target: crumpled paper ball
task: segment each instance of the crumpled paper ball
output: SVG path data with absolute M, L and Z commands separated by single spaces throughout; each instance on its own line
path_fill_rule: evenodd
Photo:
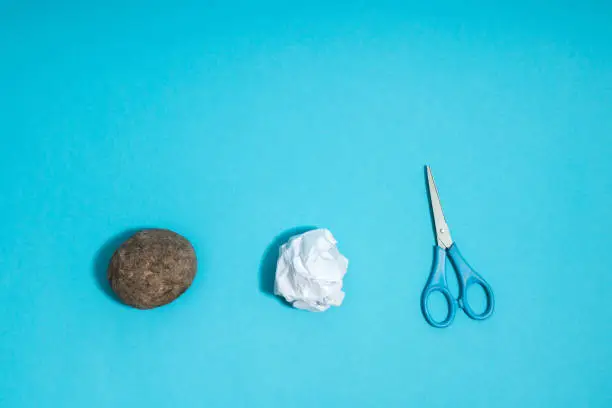
M 325 311 L 331 306 L 340 306 L 346 294 L 342 291 L 343 279 L 348 267 L 348 259 L 343 256 L 336 247 L 337 242 L 329 230 L 325 229 L 316 229 L 294 236 L 280 248 L 276 272 L 274 293 L 283 297 L 296 308 L 311 311 Z
M 197 262 L 195 251 L 190 242 L 182 236 L 172 231 L 163 229 L 146 229 L 136 233 L 121 245 L 113 255 L 108 268 L 108 278 L 113 290 L 119 298 L 126 304 L 139 309 L 150 309 L 170 303 L 178 297 L 189 288 L 196 274 Z

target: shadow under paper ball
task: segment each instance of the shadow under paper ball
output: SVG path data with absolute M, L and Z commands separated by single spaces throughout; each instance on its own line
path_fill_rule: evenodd
M 307 232 L 315 229 L 318 227 L 308 226 L 302 226 L 287 230 L 276 236 L 266 249 L 261 260 L 259 274 L 260 272 L 259 281 L 260 291 L 265 294 L 276 298 L 283 303 L 289 306 L 282 298 L 274 295 L 274 287 L 276 268 L 279 255 L 279 249 L 284 244 L 293 236 Z

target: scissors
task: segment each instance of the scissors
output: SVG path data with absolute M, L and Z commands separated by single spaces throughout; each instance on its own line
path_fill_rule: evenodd
M 438 328 L 448 327 L 453 321 L 458 307 L 470 318 L 476 320 L 483 320 L 488 318 L 492 315 L 494 308 L 494 295 L 491 287 L 464 259 L 452 239 L 442 209 L 437 189 L 429 166 L 426 166 L 428 185 L 429 199 L 434 223 L 437 242 L 434 252 L 433 266 L 421 297 L 421 308 L 426 321 L 431 325 Z M 445 298 L 448 309 L 446 317 L 441 321 L 436 321 L 431 315 L 428 304 L 428 297 L 435 292 L 440 292 Z M 467 298 L 467 288 L 476 284 L 483 288 L 486 298 L 486 309 L 478 315 L 470 306 Z M 446 277 L 446 259 L 448 255 L 458 279 L 459 293 L 457 299 L 453 298 L 449 290 Z

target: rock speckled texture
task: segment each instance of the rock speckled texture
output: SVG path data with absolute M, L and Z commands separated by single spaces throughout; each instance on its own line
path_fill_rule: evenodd
M 196 273 L 197 262 L 195 252 L 189 241 L 177 233 L 162 229 L 150 229 L 137 232 L 120 246 L 112 257 L 108 270 L 108 279 L 113 290 L 124 303 L 139 309 L 148 309 L 168 304 L 177 298 L 190 287 Z

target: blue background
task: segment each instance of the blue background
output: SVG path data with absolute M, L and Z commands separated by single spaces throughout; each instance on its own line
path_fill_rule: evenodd
M 109 2 L 100 3 L 3 1 L 0 10 L 0 407 L 101 407 L 608 407 L 612 405 L 612 302 L 609 258 L 612 198 L 612 10 L 602 2 L 493 6 L 478 3 L 429 5 L 308 2 L 301 4 Z M 192 240 L 200 259 L 198 276 L 190 290 L 172 305 L 149 311 L 132 310 L 111 298 L 102 274 L 112 250 L 134 227 L 163 227 L 175 230 Z M 496 289 L 497 310 L 491 320 L 475 323 L 460 313 L 451 329 L 431 329 L 420 315 L 419 296 L 431 267 L 433 241 L 422 165 L 431 163 L 451 229 L 465 256 Z M 318 315 L 285 307 L 269 294 L 266 256 L 286 230 L 311 225 L 331 228 L 350 263 L 343 306 Z

